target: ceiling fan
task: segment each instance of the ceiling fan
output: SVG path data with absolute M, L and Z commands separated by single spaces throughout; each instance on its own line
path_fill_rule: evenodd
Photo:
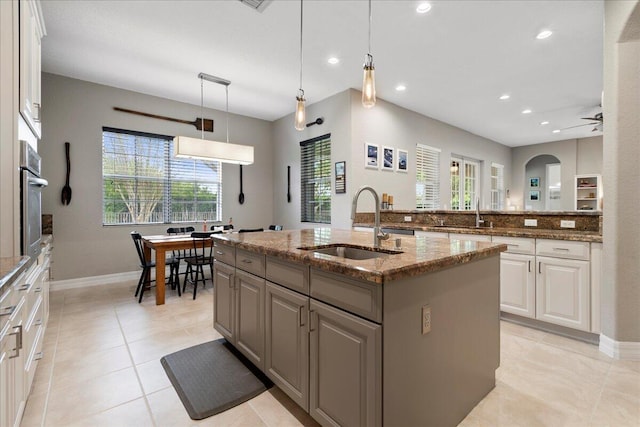
M 585 126 L 594 126 L 592 130 L 592 132 L 598 131 L 602 131 L 603 129 L 603 113 L 601 112 L 596 114 L 592 117 L 583 117 L 580 119 L 592 121 L 591 122 L 593 123 L 588 123 L 569 127 L 561 129 L 562 130 L 572 129 L 573 128 Z

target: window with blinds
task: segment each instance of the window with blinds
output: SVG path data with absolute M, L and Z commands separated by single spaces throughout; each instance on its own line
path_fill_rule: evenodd
M 491 210 L 504 210 L 504 166 L 496 163 L 492 163 L 491 168 Z
M 301 152 L 301 222 L 325 223 L 330 225 L 331 221 L 331 154 L 330 133 L 316 138 L 300 142 Z
M 103 218 L 103 225 L 170 223 L 204 221 L 221 221 L 221 190 L 222 182 L 220 162 L 173 158 L 173 137 L 109 128 L 104 127 L 102 135 Z
M 417 144 L 416 151 L 416 209 L 436 209 L 440 208 L 440 172 L 439 168 L 440 164 L 440 154 L 441 150 L 421 144 Z

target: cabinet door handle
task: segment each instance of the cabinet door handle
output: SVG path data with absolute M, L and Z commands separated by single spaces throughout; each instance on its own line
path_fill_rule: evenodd
M 243 259 L 241 262 L 248 264 L 251 264 L 252 262 L 252 260 L 248 259 Z
M 34 289 L 34 293 L 38 293 L 42 291 L 42 287 L 39 287 Z
M 36 361 L 41 360 L 43 357 L 43 351 L 42 351 L 40 352 L 39 352 L 34 355 L 34 359 L 32 360 Z
M 12 315 L 16 307 L 15 305 L 13 306 L 11 306 L 0 308 L 0 310 L 5 310 L 8 312 L 0 313 L 0 317 Z
M 309 313 L 309 332 L 311 332 L 315 331 L 316 328 L 312 325 L 314 324 L 315 312 L 314 310 L 310 310 Z
M 531 260 L 529 260 L 528 263 L 528 272 L 531 272 Z
M 41 105 L 38 103 L 33 103 L 34 111 L 37 110 L 38 113 L 36 117 L 34 114 L 33 120 L 37 123 L 41 122 L 40 113 L 41 115 Z
M 34 321 L 34 326 L 38 326 L 42 325 L 43 321 L 42 323 L 42 319 L 37 319 L 39 320 Z
M 24 291 L 29 289 L 31 285 L 30 284 L 26 284 L 24 285 L 19 288 L 18 287 L 18 291 Z
M 542 272 L 541 271 L 541 262 L 538 262 L 538 271 L 541 275 Z
M 15 349 L 16 353 L 14 356 L 10 356 L 9 359 L 15 358 L 19 357 L 20 353 L 20 351 L 22 348 L 22 325 L 19 325 L 14 328 L 18 330 L 8 334 L 11 335 L 15 335 L 16 337 L 16 345 Z
M 508 244 L 508 247 L 512 247 L 516 248 L 520 246 L 519 244 Z
M 305 325 L 305 324 L 304 317 L 305 319 L 304 312 L 305 308 L 304 306 L 300 306 L 299 309 L 299 326 L 301 327 Z
M 233 274 L 230 274 L 229 277 L 229 288 L 234 288 L 235 285 L 234 280 Z
M 224 255 L 224 252 L 217 250 L 216 251 L 216 255 Z

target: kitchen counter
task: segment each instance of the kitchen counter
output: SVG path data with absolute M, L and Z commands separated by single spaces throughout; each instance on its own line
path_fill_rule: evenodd
M 14 257 L 0 257 L 0 291 L 7 284 L 12 282 L 16 278 L 27 268 L 30 263 L 30 258 L 27 256 L 18 256 Z
M 348 259 L 314 252 L 300 248 L 304 247 L 329 246 L 337 244 L 346 244 L 361 248 L 373 248 L 372 233 L 328 228 L 308 229 L 258 233 L 243 233 L 223 235 L 212 235 L 217 242 L 225 242 L 239 248 L 262 254 L 274 256 L 285 260 L 301 262 L 323 270 L 379 284 L 405 278 L 412 277 L 485 258 L 498 254 L 506 249 L 506 245 L 486 242 L 460 241 L 454 244 L 448 240 L 425 237 L 401 236 L 403 246 L 398 252 L 395 248 L 395 238 L 381 242 L 381 249 L 393 252 L 387 256 L 363 260 Z
M 591 242 L 602 242 L 602 236 L 600 233 L 591 231 L 579 231 L 568 229 L 563 230 L 531 228 L 484 227 L 484 226 L 477 228 L 469 226 L 431 226 L 407 223 L 403 224 L 393 223 L 383 223 L 380 228 L 391 229 L 422 231 L 482 235 L 536 238 Z M 368 227 L 373 228 L 373 223 L 355 223 L 354 226 L 359 227 Z

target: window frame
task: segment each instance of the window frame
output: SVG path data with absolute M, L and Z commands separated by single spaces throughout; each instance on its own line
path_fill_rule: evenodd
M 493 162 L 492 161 L 490 175 L 491 173 L 491 210 L 504 210 L 505 202 L 504 170 L 504 165 Z M 494 169 L 496 170 L 497 174 L 494 175 Z
M 222 162 L 177 158 L 173 156 L 173 136 L 106 127 L 102 127 L 102 162 L 101 167 L 102 189 L 102 226 L 170 224 L 192 223 L 201 221 L 220 222 L 222 217 Z M 161 193 L 160 197 L 150 202 L 161 204 L 160 208 L 153 207 L 147 214 L 146 220 L 140 220 L 139 203 L 144 203 L 145 197 L 151 197 L 139 187 L 146 181 L 155 181 L 158 186 L 156 194 Z M 121 195 L 121 199 L 107 196 L 107 192 L 116 190 L 108 188 L 108 181 L 114 182 L 118 180 L 131 187 L 134 200 L 127 200 Z M 194 186 L 192 200 L 183 200 L 172 195 L 180 183 Z M 112 203 L 133 204 L 120 212 L 113 212 L 110 220 L 107 206 Z M 125 170 L 118 170 L 117 161 L 132 162 L 135 173 L 127 174 Z M 180 220 L 174 209 L 180 204 L 191 205 L 191 209 L 183 210 L 186 214 L 186 218 Z M 124 143 L 123 148 L 128 151 L 117 154 L 116 138 L 135 138 Z M 150 175 L 140 172 L 152 169 L 151 165 L 155 165 L 157 174 L 150 179 Z M 202 206 L 212 206 L 209 211 L 200 210 Z M 141 154 L 139 150 L 140 146 L 149 152 Z M 128 217 L 129 221 L 116 220 Z M 106 148 L 110 142 L 114 147 Z M 162 144 L 159 148 L 153 144 Z M 111 171 L 107 166 L 111 162 Z M 180 178 L 177 173 L 185 176 Z
M 332 184 L 331 133 L 300 142 L 300 222 L 324 224 L 331 224 Z
M 436 148 L 428 145 L 418 143 L 416 146 L 416 152 L 415 156 L 416 160 L 416 209 L 440 209 L 440 161 L 441 149 Z M 422 175 L 425 179 L 420 179 Z
M 450 166 L 450 195 L 451 209 L 454 210 L 466 211 L 475 209 L 475 201 L 481 193 L 481 178 L 480 174 L 482 161 L 452 154 L 449 164 Z M 459 201 L 465 201 L 456 205 L 453 199 L 457 196 Z M 473 175 L 469 176 L 470 168 L 474 171 Z M 464 182 L 464 186 L 459 184 Z

